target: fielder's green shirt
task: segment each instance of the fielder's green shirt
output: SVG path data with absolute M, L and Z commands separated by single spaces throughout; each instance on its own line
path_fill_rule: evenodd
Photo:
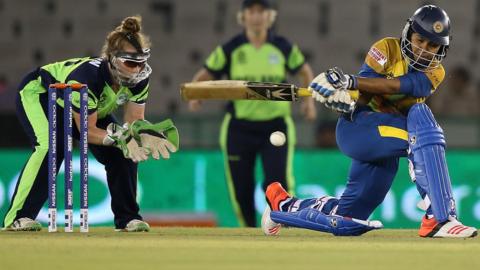
M 149 90 L 148 78 L 140 82 L 133 88 L 121 87 L 116 93 L 113 89 L 113 82 L 108 68 L 108 64 L 107 60 L 100 58 L 85 57 L 83 58 L 75 58 L 49 64 L 41 67 L 32 73 L 32 80 L 23 87 L 22 94 L 38 94 L 45 93 L 51 83 L 78 83 L 87 84 L 89 97 L 88 101 L 89 113 L 97 112 L 97 117 L 100 119 L 116 110 L 119 106 L 124 104 L 128 101 L 134 102 L 138 104 L 144 104 L 148 96 L 148 88 Z M 74 111 L 79 112 L 79 92 L 73 90 L 72 97 L 72 105 Z M 58 103 L 63 107 L 63 100 L 59 99 Z M 58 96 L 62 99 L 62 94 Z
M 206 60 L 205 67 L 216 79 L 221 79 L 223 75 L 232 80 L 241 80 L 282 83 L 286 81 L 287 72 L 294 74 L 301 68 L 305 61 L 302 53 L 296 45 L 292 45 L 289 41 L 282 37 L 269 32 L 267 42 L 259 48 L 254 47 L 248 40 L 244 32 L 234 37 L 229 41 L 215 49 Z M 290 115 L 291 111 L 290 102 L 237 100 L 233 102 L 229 108 L 229 110 L 235 118 L 254 121 L 263 121 Z

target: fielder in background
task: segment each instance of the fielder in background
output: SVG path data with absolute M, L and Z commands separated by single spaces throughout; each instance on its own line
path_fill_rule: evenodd
M 115 229 L 119 231 L 149 231 L 149 226 L 139 214 L 139 206 L 136 201 L 137 187 L 137 163 L 146 160 L 150 155 L 157 159 L 161 156 L 169 159 L 169 152 L 174 152 L 178 147 L 178 132 L 169 120 L 156 125 L 151 124 L 143 118 L 149 89 L 148 84 L 151 69 L 147 62 L 150 55 L 150 43 L 148 37 L 141 32 L 141 17 L 126 17 L 116 29 L 109 33 L 104 44 L 101 58 L 88 57 L 71 59 L 46 65 L 36 69 L 25 77 L 20 85 L 17 100 L 17 115 L 31 142 L 33 152 L 21 172 L 7 213 L 4 220 L 4 229 L 15 231 L 37 231 L 41 229 L 41 224 L 35 220 L 47 197 L 48 140 L 47 93 L 48 86 L 53 83 L 82 83 L 88 85 L 88 135 L 89 149 L 96 159 L 105 166 L 108 185 L 112 200 L 111 205 L 114 216 Z M 74 138 L 79 139 L 79 93 L 75 91 L 72 99 L 74 114 Z M 57 123 L 57 138 L 63 139 L 63 100 L 59 100 Z M 111 113 L 123 104 L 125 125 L 120 125 Z M 57 172 L 63 160 L 63 143 L 57 143 Z
M 220 140 L 221 148 L 224 154 L 226 178 L 231 197 L 240 225 L 252 227 L 257 226 L 254 198 L 255 183 L 254 170 L 257 155 L 261 155 L 265 178 L 263 189 L 270 184 L 272 179 L 281 179 L 283 185 L 289 190 L 293 190 L 294 186 L 292 167 L 293 154 L 295 141 L 295 130 L 291 115 L 290 102 L 254 101 L 239 100 L 229 103 L 224 120 L 221 127 Z M 244 27 L 244 32 L 235 36 L 229 41 L 215 49 L 207 59 L 204 66 L 194 77 L 193 81 L 201 81 L 219 79 L 226 75 L 227 79 L 268 82 L 286 82 L 287 73 L 296 74 L 304 87 L 314 78 L 310 67 L 305 61 L 303 55 L 297 46 L 292 44 L 287 40 L 269 30 L 275 20 L 276 13 L 268 0 L 243 0 L 242 9 L 238 14 L 239 23 Z M 311 121 L 315 119 L 316 112 L 312 98 L 305 98 L 302 105 L 302 110 L 306 119 Z M 269 141 L 269 135 L 276 130 L 285 133 L 288 141 L 282 146 L 278 147 L 272 145 Z M 190 110 L 197 111 L 200 106 L 200 100 L 189 102 Z
M 366 221 L 377 206 L 381 204 L 390 188 L 397 171 L 400 157 L 409 157 L 410 173 L 422 198 L 419 207 L 426 211 L 421 223 L 419 233 L 420 237 L 473 237 L 477 235 L 477 229 L 465 226 L 458 221 L 445 155 L 445 138 L 442 130 L 424 101 L 435 92 L 446 75 L 441 62 L 446 56 L 450 43 L 450 21 L 446 12 L 435 5 L 427 5 L 418 9 L 407 22 L 400 39 L 394 38 L 385 38 L 373 44 L 358 75 L 345 75 L 339 68 L 330 69 L 316 77 L 310 86 L 316 100 L 337 111 L 343 112 L 338 121 L 336 133 L 337 143 L 341 151 L 352 159 L 352 163 L 345 190 L 340 198 L 326 197 L 302 200 L 292 197 L 276 182 L 267 188 L 267 199 L 273 211 L 266 210 L 263 220 L 264 229 L 267 234 L 277 234 L 279 227 L 278 223 L 332 233 L 336 235 L 360 235 L 370 230 L 383 227 L 380 221 Z M 358 89 L 360 94 L 355 109 L 347 112 L 351 101 L 345 92 L 350 89 Z

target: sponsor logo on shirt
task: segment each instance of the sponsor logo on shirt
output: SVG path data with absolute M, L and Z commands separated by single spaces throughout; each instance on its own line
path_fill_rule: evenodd
M 387 57 L 383 54 L 383 52 L 378 49 L 374 47 L 373 47 L 369 50 L 368 55 L 372 58 L 376 61 L 376 62 L 382 66 L 384 66 L 385 65 L 387 61 Z
M 117 96 L 117 100 L 116 101 L 117 105 L 122 105 L 126 103 L 128 99 L 128 95 L 126 93 L 122 93 Z
M 280 60 L 279 56 L 277 56 L 279 55 L 275 53 L 271 53 L 268 58 L 269 58 L 269 63 L 273 65 L 279 64 Z

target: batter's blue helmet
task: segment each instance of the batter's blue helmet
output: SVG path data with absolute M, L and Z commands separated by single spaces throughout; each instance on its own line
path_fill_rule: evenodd
M 403 55 L 411 61 L 411 66 L 419 70 L 425 71 L 425 70 L 437 67 L 445 57 L 450 44 L 451 37 L 450 30 L 450 20 L 446 12 L 442 9 L 434 5 L 425 5 L 416 10 L 414 14 L 408 19 L 402 34 L 401 45 Z M 413 55 L 411 40 L 411 34 L 414 32 L 419 34 L 423 37 L 441 46 L 437 54 L 434 54 L 432 59 L 419 59 Z

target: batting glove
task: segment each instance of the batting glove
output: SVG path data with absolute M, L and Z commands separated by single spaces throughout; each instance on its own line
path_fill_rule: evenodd
M 324 104 L 326 107 L 334 111 L 342 113 L 347 113 L 351 112 L 354 108 L 355 107 L 355 103 L 352 99 L 348 91 L 336 91 L 335 93 L 327 98 Z
M 316 100 L 322 103 L 326 102 L 328 97 L 332 96 L 335 92 L 340 91 L 345 91 L 351 89 L 355 89 L 357 86 L 357 81 L 355 76 L 351 75 L 345 75 L 341 69 L 337 67 L 330 69 L 320 74 L 312 81 L 308 88 L 312 93 L 312 97 Z

